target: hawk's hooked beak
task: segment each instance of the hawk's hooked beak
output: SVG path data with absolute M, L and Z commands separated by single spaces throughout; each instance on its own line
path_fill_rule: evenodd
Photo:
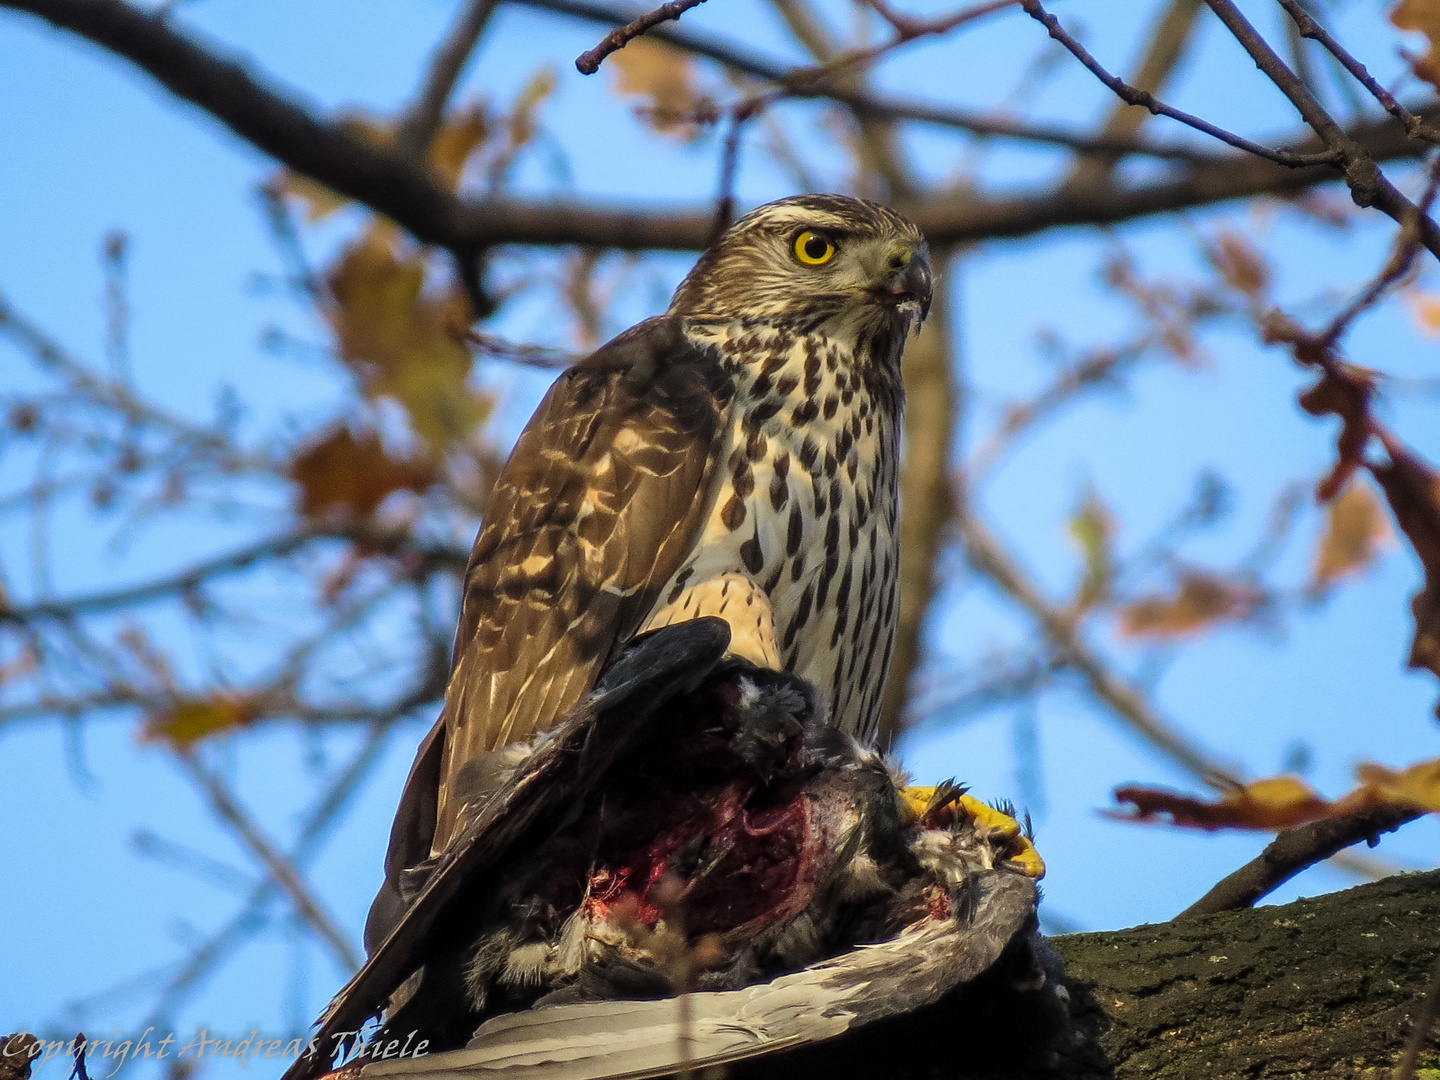
M 909 303 L 918 306 L 921 321 L 928 315 L 932 297 L 933 280 L 928 251 L 923 245 L 917 249 L 897 243 L 891 250 L 883 274 L 877 284 L 877 291 L 888 299 L 893 299 L 899 306 Z

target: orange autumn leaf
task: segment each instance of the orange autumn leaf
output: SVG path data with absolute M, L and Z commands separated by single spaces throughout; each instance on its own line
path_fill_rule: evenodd
M 1409 298 L 1409 305 L 1412 317 L 1420 331 L 1429 336 L 1440 336 L 1440 294 L 1424 293 L 1414 293 Z
M 1174 825 L 1212 830 L 1224 828 L 1282 829 L 1324 816 L 1331 805 L 1298 777 L 1283 776 L 1255 781 L 1228 792 L 1216 801 L 1210 802 L 1163 790 L 1134 786 L 1116 789 L 1115 798 L 1134 807 L 1132 814 L 1110 814 L 1124 820 L 1149 821 L 1166 814 Z
M 337 512 L 348 518 L 359 519 L 369 517 L 389 494 L 399 490 L 422 491 L 436 480 L 435 467 L 428 461 L 395 458 L 389 455 L 375 432 L 362 432 L 358 438 L 347 427 L 339 426 L 303 447 L 290 462 L 287 473 L 299 488 L 299 511 L 307 518 L 321 518 Z
M 1254 586 L 1199 572 L 1188 572 L 1181 577 L 1178 590 L 1172 595 L 1150 595 L 1119 608 L 1119 631 L 1127 637 L 1156 640 L 1172 640 L 1200 632 L 1221 621 L 1241 619 L 1251 614 L 1261 598 Z
M 1426 54 L 1418 57 L 1405 54 L 1415 74 L 1435 87 L 1440 88 L 1440 66 L 1437 62 L 1437 47 L 1440 43 L 1440 0 L 1403 0 L 1389 11 L 1390 22 L 1400 30 L 1417 32 L 1425 36 L 1428 46 Z
M 464 439 L 485 417 L 486 401 L 468 384 L 474 358 L 464 342 L 472 316 L 468 300 L 456 286 L 427 291 L 427 265 L 422 253 L 398 254 L 399 240 L 392 227 L 377 222 L 346 251 L 327 278 L 333 302 L 326 313 L 337 335 L 341 358 L 358 373 L 366 396 L 391 396 L 404 407 L 413 429 L 437 456 L 451 442 Z
M 1321 591 L 1344 577 L 1357 573 L 1372 563 L 1392 535 L 1386 512 L 1379 499 L 1367 484 L 1356 482 L 1350 484 L 1327 507 L 1325 531 L 1318 546 L 1312 568 L 1312 590 Z
M 1403 805 L 1431 811 L 1440 811 L 1440 759 L 1415 764 L 1402 770 L 1396 770 L 1380 765 L 1367 763 L 1359 766 L 1356 771 L 1362 788 L 1374 801 Z
M 182 698 L 151 718 L 142 730 L 141 737 L 146 740 L 164 739 L 181 750 L 206 737 L 250 724 L 261 714 L 254 700 L 235 693 L 218 692 L 209 697 Z
M 1297 777 L 1283 776 L 1258 780 L 1235 789 L 1211 802 L 1168 791 L 1140 786 L 1117 788 L 1115 798 L 1134 807 L 1129 813 L 1105 812 L 1111 818 L 1145 823 L 1165 817 L 1171 824 L 1211 831 L 1223 828 L 1279 830 L 1318 820 L 1336 817 L 1377 806 L 1397 806 L 1420 811 L 1440 812 L 1440 759 L 1420 762 L 1399 770 L 1369 762 L 1357 766 L 1357 787 L 1340 799 L 1327 801 Z

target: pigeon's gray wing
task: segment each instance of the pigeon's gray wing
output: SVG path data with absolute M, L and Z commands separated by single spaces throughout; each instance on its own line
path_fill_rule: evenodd
M 342 1034 L 355 1032 L 383 1010 L 391 994 L 426 961 L 432 931 L 451 910 L 467 883 L 483 880 L 486 873 L 518 851 L 540 847 L 572 807 L 602 783 L 613 764 L 644 737 L 658 710 L 674 697 L 694 689 L 723 657 L 730 640 L 728 624 L 714 617 L 675 624 L 637 639 L 616 659 L 585 703 L 491 796 L 475 818 L 468 820 L 395 926 L 356 975 L 331 1002 L 311 1042 L 317 1052 L 299 1057 L 282 1080 L 308 1080 L 327 1071 Z
M 502 1076 L 506 1080 L 636 1080 L 740 1060 L 831 1039 L 853 1029 L 928 1005 L 991 968 L 1014 938 L 1029 929 L 1038 897 L 1033 881 L 1009 871 L 985 871 L 966 881 L 965 916 L 920 921 L 888 941 L 854 948 L 841 955 L 771 981 L 734 991 L 692 993 L 683 998 L 559 1005 L 502 1015 L 484 1023 L 466 1049 L 424 1056 L 373 1062 L 361 1069 L 361 1080 L 477 1080 Z

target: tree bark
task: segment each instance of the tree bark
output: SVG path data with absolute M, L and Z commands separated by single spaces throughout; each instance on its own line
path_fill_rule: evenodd
M 1028 1048 L 1024 1030 L 1006 1032 L 974 1022 L 975 1003 L 951 998 L 922 1011 L 856 1031 L 825 1045 L 763 1058 L 736 1075 L 751 1080 L 818 1076 L 830 1080 L 903 1077 L 907 1080 L 1059 1076 L 1069 1080 L 1119 1080 L 1154 1077 L 1239 1078 L 1303 1077 L 1307 1080 L 1385 1080 L 1399 1059 L 1405 1039 L 1421 1011 L 1429 972 L 1440 945 L 1440 876 L 1439 872 L 1395 877 L 1315 899 L 1110 932 L 1070 935 L 1052 940 L 1067 964 L 1075 1038 L 1054 1073 L 1015 1067 Z M 1419 1059 L 1422 1070 L 1440 1065 L 1433 1037 Z

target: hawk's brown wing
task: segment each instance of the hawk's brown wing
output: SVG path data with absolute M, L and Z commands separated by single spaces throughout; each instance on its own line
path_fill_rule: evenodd
M 634 634 L 663 587 L 688 554 L 707 515 L 729 387 L 717 356 L 690 343 L 676 320 L 660 316 L 628 331 L 558 378 L 523 432 L 499 478 L 467 571 L 452 674 L 445 701 L 433 848 L 441 851 L 454 833 L 461 808 L 454 790 L 460 768 L 477 755 L 544 730 L 577 706 L 618 644 Z

